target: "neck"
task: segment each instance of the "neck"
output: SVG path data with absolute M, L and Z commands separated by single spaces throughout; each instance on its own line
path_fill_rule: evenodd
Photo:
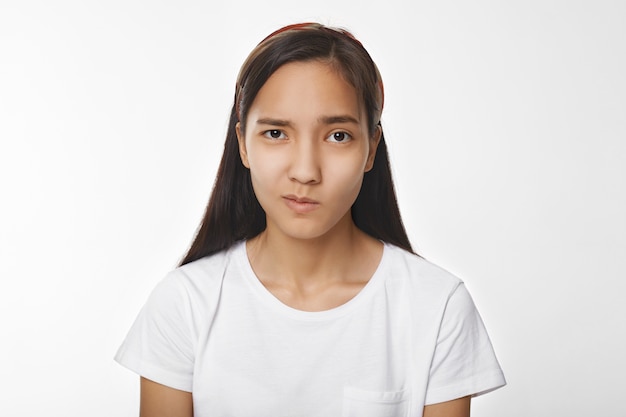
M 280 281 L 300 287 L 326 283 L 339 280 L 350 275 L 348 272 L 354 267 L 355 262 L 362 262 L 363 256 L 371 252 L 374 246 L 379 249 L 380 243 L 357 228 L 349 215 L 330 231 L 322 236 L 310 239 L 300 239 L 285 235 L 269 225 L 267 229 L 255 238 L 248 242 L 248 256 L 255 271 L 262 280 Z

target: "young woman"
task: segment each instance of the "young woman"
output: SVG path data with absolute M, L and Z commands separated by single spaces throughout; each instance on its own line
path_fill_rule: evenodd
M 308 416 L 439 416 L 456 417 L 469 416 L 470 398 L 506 384 L 477 310 L 461 281 L 413 253 L 397 207 L 382 127 L 383 85 L 378 70 L 363 46 L 348 32 L 312 23 L 287 26 L 270 35 L 253 50 L 240 71 L 222 161 L 204 218 L 185 260 L 154 289 L 115 359 L 141 376 L 141 416 L 146 417 L 169 416 Z

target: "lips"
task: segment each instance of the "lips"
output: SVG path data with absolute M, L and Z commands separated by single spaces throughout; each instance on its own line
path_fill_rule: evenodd
M 321 205 L 318 201 L 305 197 L 298 196 L 289 194 L 282 196 L 283 200 L 288 207 L 295 212 L 299 214 L 302 214 L 310 212 L 318 208 Z

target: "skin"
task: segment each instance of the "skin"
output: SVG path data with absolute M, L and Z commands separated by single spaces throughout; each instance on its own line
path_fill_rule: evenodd
M 360 190 L 364 173 L 371 169 L 380 136 L 380 130 L 370 135 L 365 114 L 361 107 L 355 89 L 332 68 L 320 61 L 288 63 L 277 70 L 262 87 L 249 110 L 245 133 L 237 126 L 242 163 L 250 170 L 255 193 L 267 216 L 267 229 L 257 237 L 249 241 L 247 247 L 250 263 L 261 282 L 282 302 L 299 310 L 318 311 L 333 308 L 351 299 L 367 282 L 375 270 L 382 255 L 382 244 L 359 230 L 352 221 L 350 209 Z M 291 204 L 294 198 L 309 199 L 316 202 L 308 204 Z
M 177 390 L 141 377 L 140 382 L 140 417 L 193 417 L 192 393 L 188 392 Z
M 470 398 L 469 396 L 446 402 L 424 406 L 423 417 L 470 417 Z
M 350 210 L 359 192 L 365 172 L 371 170 L 381 134 L 380 130 L 369 132 L 366 116 L 354 88 L 329 65 L 318 61 L 288 63 L 280 68 L 266 81 L 248 111 L 245 133 L 237 124 L 237 133 L 242 163 L 250 170 L 254 191 L 267 216 L 267 229 L 247 244 L 247 254 L 255 274 L 267 289 L 287 306 L 306 311 L 321 311 L 342 305 L 356 295 L 370 279 L 382 257 L 383 245 L 358 229 L 352 219 Z M 192 416 L 192 394 L 176 390 L 141 378 L 141 417 Z M 424 407 L 424 417 L 469 417 L 470 399 L 461 399 Z

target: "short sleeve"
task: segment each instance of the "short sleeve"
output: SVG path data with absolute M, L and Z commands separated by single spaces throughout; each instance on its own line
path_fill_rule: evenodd
M 464 284 L 460 283 L 448 299 L 441 324 L 431 367 L 425 404 L 433 404 L 448 401 L 470 395 L 476 396 L 504 386 L 506 382 L 482 320 Z
M 194 349 L 189 298 L 182 282 L 182 276 L 172 273 L 158 284 L 149 297 L 130 330 L 126 338 L 115 356 L 117 362 L 140 375 L 155 382 L 180 390 L 191 392 L 192 388 L 194 361 Z

